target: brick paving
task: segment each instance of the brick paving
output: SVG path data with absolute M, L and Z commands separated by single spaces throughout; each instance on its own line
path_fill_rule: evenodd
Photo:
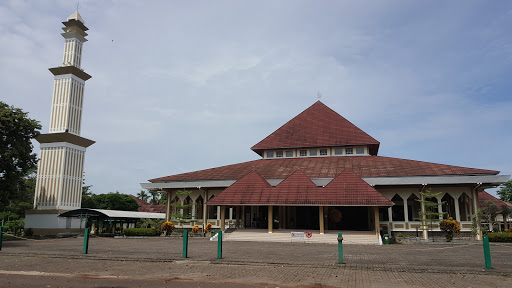
M 62 273 L 61 277 L 50 275 L 44 279 L 66 279 L 70 277 L 90 277 L 99 280 L 111 281 L 104 277 L 120 277 L 119 281 L 126 281 L 132 287 L 141 280 L 153 281 L 156 286 L 166 282 L 170 288 L 177 281 L 193 281 L 207 288 L 209 282 L 264 287 L 286 287 L 290 286 L 317 287 L 473 287 L 512 287 L 512 244 L 490 244 L 494 270 L 485 270 L 482 245 L 478 242 L 470 245 L 434 244 L 389 245 L 385 246 L 344 245 L 344 265 L 337 264 L 337 245 L 324 244 L 243 242 L 224 242 L 223 259 L 216 259 L 217 243 L 200 238 L 191 238 L 189 242 L 189 258 L 182 259 L 182 239 L 168 238 L 118 239 L 97 237 L 90 240 L 89 255 L 81 255 L 83 238 L 54 239 L 48 240 L 6 241 L 0 254 L 0 278 L 27 279 L 38 279 L 44 277 L 33 273 Z M 28 273 L 32 276 L 22 276 L 18 273 Z

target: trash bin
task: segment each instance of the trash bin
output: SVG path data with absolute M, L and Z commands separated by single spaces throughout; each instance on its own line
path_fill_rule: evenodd
M 388 234 L 384 234 L 383 237 L 384 237 L 383 242 L 384 245 L 388 245 L 389 243 L 389 236 Z

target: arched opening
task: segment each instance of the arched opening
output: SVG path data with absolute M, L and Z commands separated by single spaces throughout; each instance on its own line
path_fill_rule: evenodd
M 443 219 L 447 219 L 451 217 L 454 219 L 456 218 L 455 207 L 455 201 L 453 197 L 447 193 L 443 196 L 443 197 L 441 201 L 445 203 L 442 204 L 443 213 L 444 211 L 443 218 Z
M 202 197 L 203 196 L 199 196 L 196 200 L 195 208 L 196 216 L 195 214 L 195 219 L 202 219 L 203 217 L 203 207 L 204 201 Z
M 183 206 L 183 218 L 186 219 L 190 219 L 192 216 L 191 205 L 192 199 L 189 197 L 191 196 L 187 196 L 184 201 Z
M 177 206 L 180 204 L 180 200 L 178 196 L 174 196 L 176 197 L 172 200 L 171 201 L 172 212 L 170 213 L 176 214 L 180 212 L 180 210 Z
M 421 208 L 420 202 L 418 202 L 419 198 L 414 194 L 413 194 L 407 199 L 408 211 L 408 220 L 411 221 L 419 221 Z
M 460 220 L 463 221 L 471 221 L 472 210 L 471 209 L 471 201 L 467 194 L 463 193 L 458 199 L 459 204 L 460 216 Z
M 208 211 L 208 219 L 217 219 L 217 206 L 209 206 Z M 214 195 L 213 195 L 208 199 L 210 200 L 214 198 Z
M 402 198 L 397 194 L 390 200 L 396 205 L 392 206 L 392 221 L 405 221 L 404 208 L 404 202 Z

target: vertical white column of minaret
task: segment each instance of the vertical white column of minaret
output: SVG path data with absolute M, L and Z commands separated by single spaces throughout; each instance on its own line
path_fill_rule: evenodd
M 34 209 L 41 210 L 68 210 L 80 208 L 81 202 L 81 194 L 84 166 L 85 149 L 95 141 L 93 141 L 80 137 L 83 106 L 83 96 L 85 81 L 91 77 L 81 69 L 83 43 L 87 41 L 87 29 L 81 16 L 76 11 L 65 21 L 62 35 L 64 39 L 63 63 L 58 67 L 49 69 L 54 75 L 54 83 L 49 130 L 49 134 L 43 134 L 38 140 L 41 144 L 41 149 L 34 203 Z

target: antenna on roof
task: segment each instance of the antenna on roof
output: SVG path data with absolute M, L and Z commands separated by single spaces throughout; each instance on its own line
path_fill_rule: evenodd
M 78 13 L 79 5 L 79 1 L 77 1 L 77 6 L 76 10 Z
M 320 99 L 322 96 L 322 95 L 319 90 L 317 93 L 317 97 L 320 101 Z

